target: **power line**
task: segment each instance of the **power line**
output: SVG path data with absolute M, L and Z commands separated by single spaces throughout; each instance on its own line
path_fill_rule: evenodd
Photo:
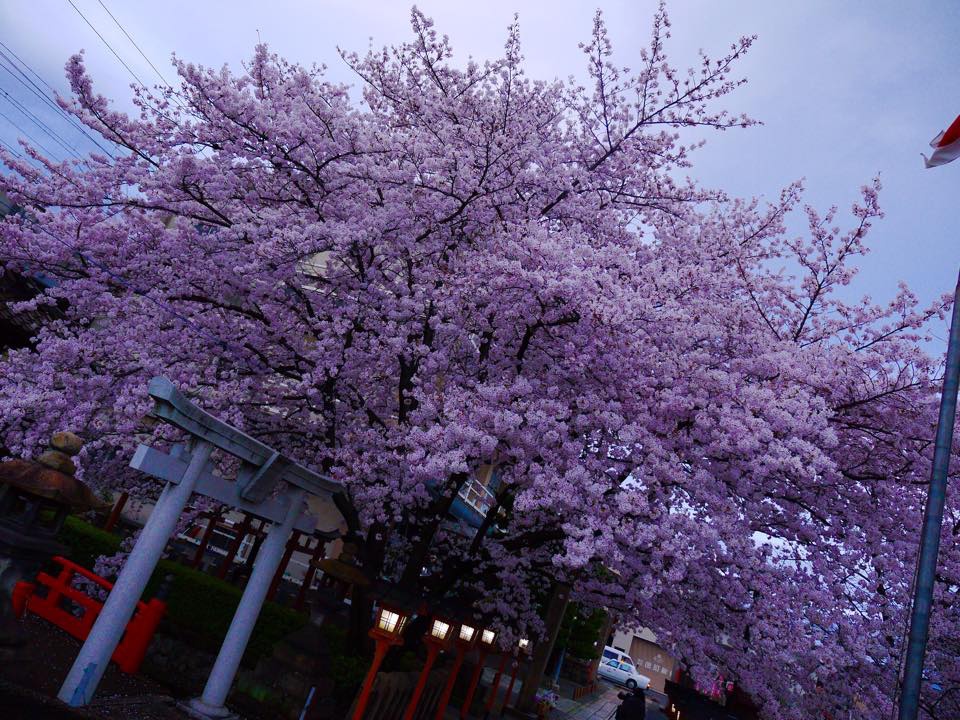
M 117 59 L 130 74 L 145 90 L 149 90 L 145 83 L 139 78 L 97 29 L 86 17 L 75 4 L 72 0 L 67 0 L 68 2 L 80 16 L 84 21 L 95 33 Z
M 25 87 L 64 117 L 67 122 L 87 138 L 91 142 L 113 160 L 117 159 L 114 155 L 91 135 L 83 124 L 79 123 L 73 115 L 67 112 L 49 97 L 45 91 L 28 75 L 23 71 L 19 65 L 24 67 L 53 93 L 58 93 L 55 89 L 27 63 L 9 47 L 0 40 L 0 47 L 15 58 L 17 63 L 10 59 L 4 52 L 0 50 L 0 57 L 15 70 L 16 74 L 0 61 L 0 66 Z
M 159 70 L 146 55 L 143 51 L 113 14 L 107 7 L 102 0 L 98 0 L 99 3 L 131 43 L 137 50 L 143 58 L 166 85 L 172 88 L 170 84 Z
M 0 138 L 0 145 L 6 148 L 8 152 L 9 152 L 18 158 L 24 157 L 16 150 L 10 145 L 6 142 Z
M 14 51 L 1 41 L 0 40 L 0 45 L 4 50 L 12 55 L 19 63 L 25 67 L 52 92 L 56 94 L 57 90 L 52 86 L 29 66 L 30 65 L 21 59 Z M 27 78 L 34 87 L 39 87 L 32 81 Z M 16 67 L 9 58 L 6 60 Z M 23 73 L 17 68 L 19 72 Z
M 149 102 L 146 98 L 149 97 L 150 90 L 144 82 L 133 71 L 104 37 L 79 9 L 72 0 L 67 0 L 86 23 L 95 33 L 122 65 L 147 93 L 147 95 L 144 100 L 157 114 L 174 124 L 178 124 L 177 122 L 163 113 L 158 106 Z
M 0 116 L 6 120 L 23 135 L 37 146 L 46 152 L 48 156 L 57 160 L 58 161 L 62 161 L 62 159 L 57 157 L 52 151 L 41 143 L 6 114 L 0 111 Z
M 46 133 L 63 148 L 74 155 L 78 159 L 83 160 L 82 155 L 48 125 L 25 106 L 0 86 L 0 92 L 18 111 L 29 119 Z
M 4 70 L 13 78 L 47 105 L 62 115 L 64 111 L 57 105 L 30 80 L 3 51 L 0 51 L 0 67 Z M 27 82 L 22 78 L 26 76 Z

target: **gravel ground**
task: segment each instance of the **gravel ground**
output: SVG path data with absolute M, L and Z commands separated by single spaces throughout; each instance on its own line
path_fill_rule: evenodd
M 95 701 L 82 710 L 71 709 L 56 700 L 58 690 L 80 648 L 79 642 L 59 629 L 40 619 L 28 614 L 24 621 L 24 627 L 30 639 L 29 643 L 18 651 L 12 660 L 0 663 L 0 717 L 4 720 L 155 720 L 183 720 L 183 716 L 176 710 L 169 690 L 161 684 L 140 676 L 123 674 L 111 663 L 100 684 Z

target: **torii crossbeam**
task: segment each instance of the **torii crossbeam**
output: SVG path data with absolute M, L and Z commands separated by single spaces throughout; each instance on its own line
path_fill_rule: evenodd
M 188 400 L 166 377 L 151 379 L 148 390 L 156 405 L 151 414 L 187 432 L 192 437 L 186 447 L 179 446 L 169 454 L 146 445 L 138 446 L 130 466 L 167 482 L 57 697 L 71 706 L 80 706 L 89 703 L 145 587 L 192 493 L 197 492 L 249 513 L 270 520 L 272 524 L 258 554 L 252 572 L 201 697 L 188 702 L 183 709 L 198 718 L 228 718 L 225 701 L 269 587 L 281 561 L 286 543 L 294 528 L 309 533 L 315 529 L 315 520 L 303 511 L 306 494 L 331 495 L 341 490 L 339 483 L 293 462 L 272 448 L 207 413 Z M 234 482 L 217 474 L 209 458 L 215 448 L 240 459 L 240 468 Z M 270 497 L 280 482 L 288 484 L 278 497 Z

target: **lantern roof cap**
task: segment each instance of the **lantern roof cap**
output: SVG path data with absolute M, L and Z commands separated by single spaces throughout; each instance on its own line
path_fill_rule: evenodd
M 357 566 L 340 559 L 327 558 L 317 562 L 316 566 L 327 575 L 350 584 L 365 587 L 370 585 L 370 578 Z
M 17 459 L 0 462 L 0 483 L 14 487 L 26 493 L 51 500 L 71 507 L 77 510 L 103 510 L 110 507 L 110 503 L 103 501 L 84 483 L 71 475 L 49 467 L 36 461 Z

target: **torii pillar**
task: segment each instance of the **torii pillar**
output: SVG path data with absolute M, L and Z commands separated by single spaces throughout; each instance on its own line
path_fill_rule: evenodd
M 226 718 L 234 715 L 226 708 L 225 703 L 248 642 L 275 574 L 280 566 L 288 539 L 292 532 L 293 526 L 302 509 L 305 493 L 302 489 L 291 494 L 286 515 L 282 523 L 272 525 L 256 559 L 252 573 L 248 581 L 201 697 L 196 698 L 181 706 L 190 715 L 197 718 Z
M 201 441 L 193 449 L 191 460 L 179 483 L 166 485 L 140 535 L 58 694 L 59 699 L 71 706 L 85 706 L 91 699 L 96 688 L 153 572 L 211 454 L 213 447 L 210 443 Z
M 339 484 L 290 461 L 271 448 L 210 415 L 191 403 L 166 378 L 153 378 L 148 389 L 156 404 L 152 414 L 188 432 L 192 437 L 186 453 L 167 454 L 145 445 L 139 446 L 129 465 L 167 482 L 162 493 L 57 696 L 72 707 L 89 703 L 144 589 L 193 491 L 272 522 L 202 696 L 181 707 L 197 718 L 225 718 L 231 715 L 224 704 L 257 618 L 293 529 L 312 534 L 316 522 L 303 512 L 306 493 L 331 494 L 340 491 Z M 209 459 L 214 448 L 240 459 L 240 469 L 235 482 L 217 475 Z M 269 497 L 281 481 L 289 487 L 278 499 Z

